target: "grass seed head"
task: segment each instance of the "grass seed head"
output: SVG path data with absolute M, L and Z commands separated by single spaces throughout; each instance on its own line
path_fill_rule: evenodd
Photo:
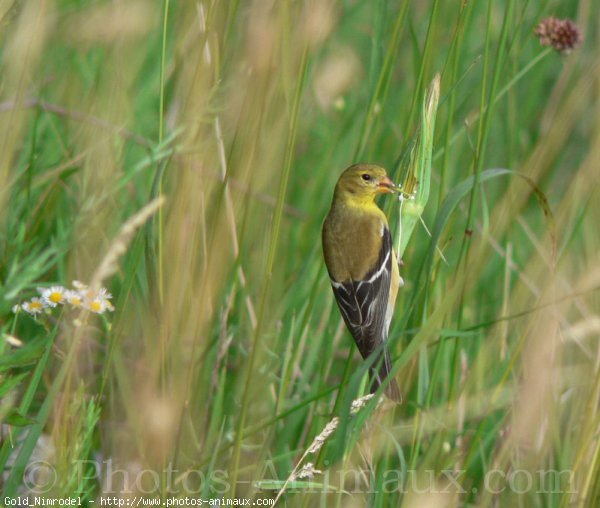
M 542 20 L 533 31 L 538 37 L 542 45 L 551 47 L 558 52 L 562 54 L 568 54 L 579 47 L 583 40 L 582 34 L 575 22 L 570 19 L 560 19 L 552 16 Z

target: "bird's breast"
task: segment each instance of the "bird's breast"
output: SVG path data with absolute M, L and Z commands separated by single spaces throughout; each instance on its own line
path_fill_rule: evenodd
M 386 223 L 377 214 L 369 215 L 336 214 L 332 209 L 324 224 L 323 231 L 323 242 L 325 261 L 330 275 L 334 280 L 342 282 L 353 280 L 363 280 L 377 263 L 382 245 L 382 238 Z

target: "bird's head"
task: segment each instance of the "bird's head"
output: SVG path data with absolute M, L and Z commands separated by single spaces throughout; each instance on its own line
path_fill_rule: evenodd
M 388 177 L 385 169 L 373 164 L 356 164 L 346 169 L 339 178 L 335 192 L 352 199 L 365 200 L 373 200 L 377 194 L 384 193 L 394 193 L 399 189 Z

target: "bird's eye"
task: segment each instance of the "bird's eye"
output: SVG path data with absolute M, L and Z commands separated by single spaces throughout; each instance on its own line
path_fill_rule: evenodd
M 365 173 L 366 174 L 362 174 L 361 176 L 363 180 L 368 181 L 372 178 L 371 177 L 370 175 Z

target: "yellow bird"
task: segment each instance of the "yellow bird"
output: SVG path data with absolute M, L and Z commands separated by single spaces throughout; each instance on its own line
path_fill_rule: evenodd
M 382 193 L 394 193 L 397 189 L 386 173 L 385 169 L 373 164 L 356 164 L 346 169 L 340 177 L 335 188 L 332 205 L 323 225 L 322 236 L 324 256 L 334 294 L 342 316 L 363 358 L 368 357 L 379 348 L 379 352 L 370 371 L 371 393 L 375 392 L 384 379 L 388 377 L 392 367 L 390 354 L 386 347 L 379 347 L 386 341 L 398 290 L 402 283 L 386 216 L 375 202 L 375 197 Z M 401 396 L 397 382 L 392 378 L 386 389 L 386 394 L 393 400 L 400 402 Z

